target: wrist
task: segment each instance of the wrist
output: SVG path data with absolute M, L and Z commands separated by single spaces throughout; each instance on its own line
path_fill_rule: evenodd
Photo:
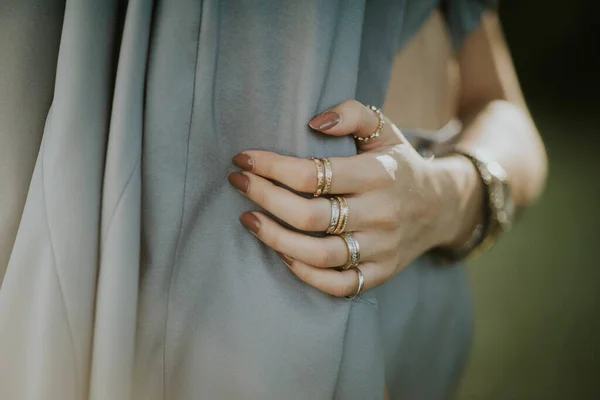
M 450 249 L 456 249 L 461 247 L 470 240 L 476 228 L 484 223 L 485 215 L 485 190 L 477 169 L 470 160 L 461 155 L 453 155 L 448 157 L 438 158 L 432 161 L 432 167 L 437 178 L 440 230 L 436 247 Z

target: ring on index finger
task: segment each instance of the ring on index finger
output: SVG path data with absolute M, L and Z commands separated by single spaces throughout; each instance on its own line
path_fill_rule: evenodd
M 330 190 L 333 176 L 331 164 L 328 158 L 317 158 L 313 157 L 312 159 L 315 164 L 317 171 L 317 187 L 314 193 L 313 192 L 314 197 L 317 197 L 328 194 Z

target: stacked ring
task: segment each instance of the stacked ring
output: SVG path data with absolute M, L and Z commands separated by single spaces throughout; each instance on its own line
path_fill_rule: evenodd
M 329 226 L 327 230 L 326 231 L 327 234 L 333 234 L 335 231 L 337 227 L 340 217 L 340 212 L 341 206 L 338 197 L 334 197 L 329 199 L 330 200 L 331 208 L 331 217 Z
M 340 207 L 340 213 L 337 224 L 335 228 L 332 233 L 338 235 L 345 232 L 347 225 L 349 214 L 349 209 L 347 201 L 344 196 L 338 196 L 334 197 L 338 200 Z
M 332 174 L 333 176 L 330 160 L 326 158 L 320 159 L 323 163 L 325 171 L 325 181 L 322 193 L 324 195 L 328 194 L 330 192 L 332 180 Z
M 342 267 L 343 271 L 351 268 L 355 268 L 360 262 L 360 248 L 358 242 L 352 233 L 348 232 L 344 232 L 343 234 L 339 235 L 344 241 L 346 245 L 348 252 L 348 260 L 346 264 Z
M 364 289 L 365 283 L 364 275 L 359 267 L 358 267 L 353 268 L 357 271 L 358 277 L 358 286 L 357 291 L 354 295 L 350 296 L 345 296 L 346 299 L 351 300 L 359 299 L 362 294 Z
M 355 139 L 362 142 L 367 142 L 380 136 L 381 132 L 382 132 L 385 121 L 382 111 L 377 107 L 372 105 L 368 105 L 367 107 L 376 113 L 378 120 L 378 124 L 376 130 L 370 135 L 366 137 L 362 137 L 354 136 Z
M 317 197 L 328 194 L 331 188 L 332 178 L 332 169 L 330 161 L 326 158 L 317 158 L 313 157 L 312 159 L 315 164 L 317 171 L 317 187 L 315 192 L 313 193 L 314 197 Z
M 318 197 L 322 195 L 323 190 L 325 181 L 325 168 L 323 163 L 321 159 L 313 157 L 312 159 L 315 164 L 317 171 L 317 188 L 313 195 L 315 196 L 313 197 Z
M 347 201 L 345 197 L 341 196 L 335 196 L 330 199 L 331 211 L 331 215 L 329 225 L 326 231 L 327 234 L 333 234 L 338 235 L 344 232 L 346 228 L 349 214 L 349 209 Z

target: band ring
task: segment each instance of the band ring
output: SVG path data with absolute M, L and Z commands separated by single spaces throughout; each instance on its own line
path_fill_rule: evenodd
M 357 290 L 355 294 L 351 296 L 345 296 L 346 299 L 351 300 L 359 299 L 362 294 L 364 290 L 365 282 L 364 276 L 362 271 L 359 267 L 355 267 L 352 269 L 355 269 L 358 275 L 358 286 Z
M 322 195 L 325 195 L 329 193 L 331 188 L 333 174 L 330 159 L 326 158 L 321 159 L 321 160 L 323 164 L 325 172 L 324 187 L 323 185 Z
M 312 159 L 315 164 L 317 171 L 317 187 L 314 193 L 313 192 L 314 197 L 317 197 L 328 194 L 330 192 L 333 174 L 331 164 L 328 158 L 319 158 L 313 157 Z
M 346 198 L 343 196 L 336 196 L 335 198 L 339 203 L 339 217 L 337 223 L 335 227 L 331 233 L 338 235 L 344 233 L 347 226 L 349 215 L 349 207 Z
M 355 268 L 360 262 L 360 247 L 358 242 L 354 236 L 351 232 L 344 232 L 343 234 L 339 235 L 344 241 L 346 245 L 348 252 L 348 260 L 346 264 L 342 267 L 343 271 L 351 268 Z
M 365 106 L 376 113 L 378 120 L 378 124 L 376 130 L 370 135 L 366 137 L 362 137 L 354 136 L 355 139 L 362 142 L 367 142 L 380 136 L 384 126 L 385 122 L 382 111 L 378 107 L 371 105 L 367 105 Z
M 331 215 L 330 222 L 329 226 L 326 231 L 327 234 L 333 234 L 339 222 L 341 206 L 338 197 L 329 198 L 331 207 Z
M 313 192 L 314 197 L 318 197 L 322 195 L 323 189 L 325 182 L 325 168 L 323 163 L 321 159 L 313 157 L 312 160 L 315 164 L 317 171 L 317 187 L 314 193 Z

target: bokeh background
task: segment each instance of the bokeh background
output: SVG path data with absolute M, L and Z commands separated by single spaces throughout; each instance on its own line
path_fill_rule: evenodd
M 600 95 L 600 14 L 597 1 L 562 1 L 500 0 L 500 13 L 505 33 L 528 104 L 546 144 L 550 162 L 549 180 L 544 196 L 525 216 L 514 232 L 506 236 L 490 252 L 470 265 L 476 309 L 476 333 L 469 364 L 461 385 L 459 399 L 600 399 Z

